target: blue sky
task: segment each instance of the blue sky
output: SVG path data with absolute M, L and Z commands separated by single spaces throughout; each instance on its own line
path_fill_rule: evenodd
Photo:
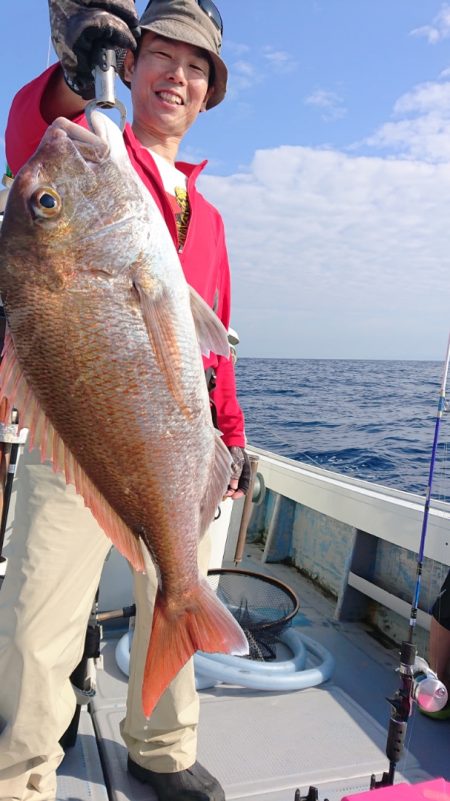
M 200 187 L 222 212 L 226 226 L 233 280 L 233 326 L 240 333 L 242 356 L 442 359 L 450 325 L 450 3 L 424 0 L 223 0 L 220 6 L 225 24 L 223 56 L 230 70 L 229 89 L 225 102 L 201 117 L 185 139 L 179 156 L 193 160 L 210 159 Z M 9 105 L 16 90 L 52 62 L 46 0 L 2 1 L 0 21 L 8 34 L 3 43 L 3 74 L 0 86 L 0 137 L 5 127 Z M 121 86 L 119 96 L 130 105 L 127 91 Z M 142 11 L 146 0 L 137 0 L 138 11 Z

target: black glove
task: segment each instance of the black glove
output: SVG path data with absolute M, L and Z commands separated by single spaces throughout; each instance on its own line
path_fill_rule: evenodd
M 240 490 L 244 495 L 247 493 L 249 487 L 251 475 L 251 467 L 248 455 L 244 448 L 237 446 L 230 446 L 229 450 L 232 457 L 232 463 L 231 467 L 232 471 L 231 476 L 231 480 L 237 480 L 238 484 L 235 490 L 236 491 Z
M 133 0 L 49 0 L 50 21 L 52 41 L 60 62 L 66 82 L 71 89 L 87 100 L 93 99 L 95 92 L 94 78 L 92 73 L 93 51 L 98 47 L 115 48 L 118 67 L 122 62 L 127 49 L 136 49 L 136 40 L 134 35 L 138 30 L 138 18 Z

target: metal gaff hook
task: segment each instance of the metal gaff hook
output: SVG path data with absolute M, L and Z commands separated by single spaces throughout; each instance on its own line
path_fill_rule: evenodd
M 91 113 L 98 108 L 108 109 L 115 108 L 120 112 L 120 129 L 124 131 L 126 120 L 126 109 L 123 103 L 115 97 L 114 85 L 117 69 L 115 49 L 102 47 L 95 52 L 93 63 L 94 67 L 95 93 L 95 98 L 89 102 L 85 108 L 85 113 L 88 123 L 90 129 L 93 130 Z

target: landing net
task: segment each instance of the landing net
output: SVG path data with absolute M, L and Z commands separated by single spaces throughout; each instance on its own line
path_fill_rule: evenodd
M 268 661 L 276 659 L 276 646 L 280 634 L 288 627 L 299 608 L 299 601 L 294 591 L 286 584 L 272 577 L 249 571 L 237 569 L 215 569 L 208 572 L 208 580 L 220 599 L 239 623 L 248 639 L 250 651 L 248 658 L 253 660 Z

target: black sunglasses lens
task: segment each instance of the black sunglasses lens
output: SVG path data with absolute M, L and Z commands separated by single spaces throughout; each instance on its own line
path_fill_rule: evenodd
M 221 34 L 223 34 L 223 22 L 219 10 L 211 0 L 197 0 L 198 5 L 211 20 L 216 27 L 217 27 Z

